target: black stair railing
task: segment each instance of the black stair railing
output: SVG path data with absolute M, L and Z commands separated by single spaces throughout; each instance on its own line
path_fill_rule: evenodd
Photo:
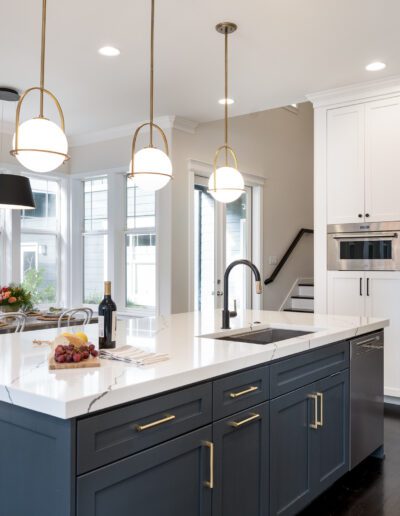
M 285 264 L 304 234 L 312 234 L 315 232 L 311 229 L 301 228 L 287 250 L 282 258 L 279 262 L 274 270 L 270 276 L 264 280 L 264 284 L 267 285 L 273 282 L 282 268 Z

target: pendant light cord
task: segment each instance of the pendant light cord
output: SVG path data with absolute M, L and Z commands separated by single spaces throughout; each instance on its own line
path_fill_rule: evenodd
M 225 110 L 224 108 L 225 116 L 225 162 L 228 167 L 228 31 L 226 28 L 225 33 Z
M 43 118 L 44 110 L 44 85 L 45 63 L 45 56 L 46 34 L 46 14 L 47 0 L 42 0 L 42 22 L 41 45 L 41 57 L 40 80 L 40 118 Z
M 150 147 L 153 147 L 153 134 L 154 112 L 154 8 L 155 0 L 151 0 L 151 32 L 150 55 L 151 53 L 150 60 Z

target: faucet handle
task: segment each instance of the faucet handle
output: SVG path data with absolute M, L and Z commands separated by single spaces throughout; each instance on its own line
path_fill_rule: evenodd
M 234 299 L 234 308 L 233 310 L 229 312 L 230 317 L 236 317 L 237 315 L 237 301 L 238 300 Z
M 258 294 L 262 294 L 263 290 L 261 281 L 256 281 L 256 293 Z

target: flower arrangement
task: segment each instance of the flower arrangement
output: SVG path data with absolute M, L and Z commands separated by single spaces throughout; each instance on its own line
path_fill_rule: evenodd
M 28 290 L 21 286 L 11 284 L 8 286 L 2 287 L 0 290 L 0 310 L 6 308 L 6 310 L 18 311 L 21 308 L 27 310 L 32 308 L 32 298 L 31 294 Z

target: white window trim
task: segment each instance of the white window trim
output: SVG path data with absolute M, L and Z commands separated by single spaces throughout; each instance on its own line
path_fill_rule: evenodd
M 213 171 L 213 166 L 208 163 L 192 159 L 188 159 L 188 172 L 189 176 L 188 183 L 188 254 L 188 271 L 189 275 L 188 282 L 188 303 L 189 311 L 194 311 L 194 206 L 193 192 L 195 183 L 195 176 L 210 177 Z M 263 277 L 262 265 L 263 263 L 263 190 L 265 182 L 264 178 L 251 174 L 242 172 L 244 180 L 246 186 L 251 186 L 253 194 L 252 199 L 252 251 L 253 263 L 259 268 L 261 276 Z M 254 294 L 254 288 L 252 302 L 253 309 L 261 310 L 263 306 L 263 296 Z

